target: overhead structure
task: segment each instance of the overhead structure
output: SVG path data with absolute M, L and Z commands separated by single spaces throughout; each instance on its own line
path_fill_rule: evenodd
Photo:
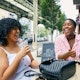
M 1 8 L 10 12 L 14 13 L 19 17 L 24 17 L 28 18 L 32 20 L 33 18 L 33 12 L 31 10 L 24 6 L 13 0 L 1 0 L 0 3 L 0 8 Z M 18 0 L 20 1 L 24 1 L 25 0 Z M 29 3 L 26 3 L 26 0 L 25 3 L 27 4 Z
M 33 0 L 13 0 L 15 1 L 27 8 L 33 12 Z
M 76 9 L 80 9 L 80 0 L 73 0 L 73 3 L 76 5 Z

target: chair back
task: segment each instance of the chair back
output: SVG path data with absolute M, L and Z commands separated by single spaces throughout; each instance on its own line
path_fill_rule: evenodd
M 45 61 L 49 59 L 54 58 L 55 60 L 55 54 L 54 47 L 54 43 L 50 42 L 48 43 L 43 43 L 42 50 L 42 55 L 41 62 Z

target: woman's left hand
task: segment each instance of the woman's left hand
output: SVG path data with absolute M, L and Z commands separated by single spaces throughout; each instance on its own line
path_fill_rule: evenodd
M 74 51 L 70 51 L 70 56 L 74 58 L 76 57 L 76 52 Z

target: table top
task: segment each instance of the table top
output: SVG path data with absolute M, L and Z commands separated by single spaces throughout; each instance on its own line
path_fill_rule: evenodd
M 73 76 L 69 79 L 67 80 L 80 80 L 80 64 L 77 63 L 76 66 L 76 73 L 73 75 L 75 76 Z

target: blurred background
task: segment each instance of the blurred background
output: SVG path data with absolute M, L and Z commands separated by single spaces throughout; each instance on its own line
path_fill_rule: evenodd
M 76 31 L 76 33 L 80 33 L 80 23 L 79 19 L 80 15 L 80 0 L 0 0 L 0 19 L 8 17 L 13 18 L 19 20 L 20 24 L 21 22 L 22 28 L 22 32 L 20 36 L 20 40 L 22 39 L 23 41 L 27 41 L 31 48 L 31 50 L 33 46 L 34 49 L 38 49 L 40 45 L 44 43 L 45 42 L 54 42 L 57 36 L 62 33 L 62 25 L 65 19 L 67 18 L 71 18 L 75 20 L 77 24 Z

